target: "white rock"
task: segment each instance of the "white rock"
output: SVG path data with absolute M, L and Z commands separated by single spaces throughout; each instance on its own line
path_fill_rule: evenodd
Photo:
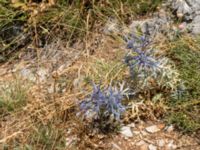
M 116 143 L 112 143 L 114 149 L 118 150 L 122 150 Z
M 144 144 L 140 146 L 139 145 L 139 150 L 148 150 L 148 144 Z
M 155 133 L 161 130 L 155 125 L 153 125 L 146 128 L 146 130 L 147 132 L 151 133 Z
M 136 146 L 141 146 L 145 144 L 146 144 L 146 142 L 142 140 L 138 142 L 137 141 Z
M 46 81 L 48 76 L 49 76 L 48 73 L 49 75 L 48 70 L 49 69 L 41 68 L 37 71 L 38 78 L 39 76 L 39 81 L 42 82 Z
M 173 1 L 172 7 L 177 10 L 177 13 L 181 13 L 186 14 L 187 13 L 191 14 L 192 12 L 192 10 L 186 2 L 187 1 L 181 0 L 177 0 Z
M 157 150 L 157 147 L 151 144 L 149 146 L 149 150 Z
M 145 136 L 149 134 L 145 131 L 141 131 L 141 133 L 144 137 Z
M 172 132 L 174 129 L 173 125 L 169 125 L 171 126 L 166 127 L 166 131 L 168 132 Z
M 190 25 L 192 28 L 192 33 L 196 35 L 199 34 L 200 34 L 200 16 L 196 16 L 193 21 Z
M 36 78 L 33 73 L 30 69 L 25 68 L 20 71 L 22 77 L 24 77 L 24 78 L 34 82 L 36 81 Z
M 165 140 L 161 139 L 159 140 L 157 140 L 157 144 L 160 148 L 161 147 L 165 146 Z
M 131 123 L 131 124 L 126 125 L 129 127 L 135 128 L 135 123 Z
M 162 139 L 161 139 L 157 141 L 157 143 L 159 147 L 163 147 L 165 145 L 165 141 Z
M 77 141 L 77 137 L 73 136 L 74 137 L 67 137 L 66 140 L 65 144 L 68 149 L 73 143 L 73 142 Z
M 171 139 L 167 145 L 167 148 L 171 150 L 173 150 L 177 148 L 177 147 L 174 143 L 173 145 L 174 141 L 172 140 Z
M 133 134 L 130 127 L 126 126 L 124 126 L 123 128 L 122 126 L 120 133 L 126 137 L 133 137 Z
M 139 135 L 140 133 L 140 131 L 133 131 L 134 136 L 135 135 Z

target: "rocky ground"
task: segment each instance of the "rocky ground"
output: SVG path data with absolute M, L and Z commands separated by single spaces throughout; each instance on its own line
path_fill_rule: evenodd
M 166 35 L 170 37 L 168 38 L 173 38 L 177 33 L 184 32 L 188 32 L 194 35 L 198 35 L 200 32 L 200 2 L 197 0 L 169 0 L 163 4 L 159 9 L 158 7 L 158 12 L 152 14 L 152 16 L 146 19 L 137 20 L 133 22 L 130 26 L 134 33 L 137 27 L 140 27 L 143 33 L 155 37 L 156 35 L 161 33 Z
M 30 129 L 36 120 L 43 120 L 45 125 L 45 121 L 54 116 L 57 112 L 51 111 L 53 114 L 49 114 L 50 110 L 54 110 L 54 105 L 51 107 L 51 102 L 56 99 L 60 106 L 58 106 L 60 110 L 59 113 L 64 111 L 70 106 L 76 105 L 71 101 L 77 102 L 77 99 L 86 95 L 86 92 L 80 89 L 84 86 L 83 77 L 86 73 L 90 73 L 91 68 L 87 70 L 87 62 L 92 63 L 92 61 L 88 61 L 87 59 L 91 60 L 99 58 L 104 61 L 108 59 L 112 61 L 125 51 L 118 49 L 123 46 L 108 36 L 114 31 L 121 32 L 125 32 L 124 28 L 121 28 L 117 21 L 115 22 L 112 21 L 103 27 L 104 33 L 102 34 L 98 34 L 93 37 L 91 37 L 86 50 L 82 51 L 83 43 L 77 43 L 70 47 L 65 42 L 60 39 L 55 39 L 55 41 L 48 45 L 46 45 L 42 48 L 35 48 L 34 46 L 30 45 L 18 55 L 20 59 L 2 64 L 0 68 L 0 77 L 1 87 L 7 81 L 19 76 L 21 80 L 34 84 L 29 93 L 36 104 L 31 101 L 27 107 L 12 116 L 2 115 L 1 118 L 0 128 L 1 134 L 0 139 L 0 143 L 3 143 L 13 138 L 20 139 L 21 135 L 26 134 L 26 131 Z M 200 142 L 198 137 L 192 136 L 178 132 L 173 125 L 169 125 L 157 120 L 152 121 L 135 123 L 129 123 L 122 126 L 118 133 L 114 133 L 110 135 L 99 134 L 98 137 L 95 132 L 83 136 L 88 142 L 85 149 L 99 149 L 122 150 L 195 150 L 200 150 Z M 192 35 L 196 35 L 200 34 L 200 1 L 196 0 L 169 0 L 168 2 L 164 3 L 162 7 L 158 8 L 158 12 L 154 13 L 146 18 L 142 18 L 133 21 L 129 28 L 133 32 L 137 32 L 138 26 L 143 33 L 149 35 L 152 39 L 160 37 L 161 34 L 172 39 L 178 34 L 186 31 Z M 77 149 L 76 144 L 82 140 L 79 136 L 79 132 L 71 134 L 72 132 L 78 125 L 69 122 L 68 121 L 65 125 L 66 134 L 65 139 L 67 149 Z M 14 128 L 12 130 L 8 130 L 10 126 Z M 33 112 L 35 107 L 38 113 Z M 88 50 L 91 53 L 88 57 Z M 21 115 L 26 113 L 25 117 Z M 75 96 L 81 93 L 80 96 Z M 44 104 L 46 107 L 43 109 Z

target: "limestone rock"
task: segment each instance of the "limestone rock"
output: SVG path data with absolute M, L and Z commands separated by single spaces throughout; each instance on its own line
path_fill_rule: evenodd
M 123 128 L 122 126 L 120 133 L 126 137 L 133 137 L 133 134 L 131 130 L 131 127 L 125 126 Z
M 155 125 L 153 125 L 146 128 L 147 133 L 148 132 L 151 133 L 155 133 L 161 130 L 160 129 L 160 128 Z

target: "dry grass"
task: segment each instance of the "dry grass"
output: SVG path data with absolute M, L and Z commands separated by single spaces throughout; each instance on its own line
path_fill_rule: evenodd
M 51 95 L 44 87 L 48 85 L 42 84 L 35 84 L 29 89 L 29 93 L 27 97 L 28 104 L 20 109 L 14 111 L 10 114 L 5 116 L 0 117 L 1 122 L 0 135 L 0 140 L 1 146 L 7 146 L 12 149 L 13 147 L 26 148 L 21 145 L 25 145 L 29 147 L 32 146 L 38 149 L 46 148 L 46 149 L 54 149 L 56 145 L 51 142 L 56 142 L 58 132 L 54 133 L 49 137 L 45 137 L 45 135 L 37 135 L 40 131 L 40 125 L 44 127 L 44 126 L 48 125 L 55 129 L 58 120 L 61 120 L 61 124 L 64 124 L 61 129 L 67 128 L 65 124 L 66 120 L 72 121 L 67 114 L 68 110 L 77 107 L 77 103 L 90 93 L 91 89 L 91 85 L 86 79 L 90 78 L 90 81 L 94 81 L 98 83 L 102 81 L 103 85 L 115 84 L 122 81 L 122 80 L 127 74 L 125 67 L 123 67 L 122 63 L 114 61 L 114 55 L 104 55 L 106 53 L 115 53 L 112 46 L 104 45 L 101 49 L 101 53 L 96 53 L 90 56 L 81 55 L 81 57 L 64 70 L 52 73 L 55 81 L 54 83 L 55 85 L 59 82 L 63 82 L 62 78 L 68 78 L 70 82 L 67 82 L 67 89 L 64 93 L 60 93 L 55 90 Z M 48 127 L 48 131 L 44 129 L 44 132 L 50 132 Z M 63 134 L 61 139 L 65 138 L 65 134 Z M 108 58 L 109 56 L 113 59 L 110 60 Z M 118 53 L 122 53 L 120 49 Z M 34 138 L 38 139 L 35 142 Z M 65 119 L 63 121 L 63 114 Z M 101 58 L 98 57 L 102 54 Z M 115 55 L 119 55 L 117 52 Z M 76 132 L 82 132 L 81 130 Z M 45 139 L 41 139 L 42 136 Z M 48 141 L 42 141 L 46 139 Z M 48 145 L 51 145 L 47 148 Z
M 120 51 L 121 43 L 121 37 L 123 33 L 116 33 L 112 38 L 99 34 L 98 28 L 102 29 L 102 25 L 107 21 L 108 17 L 113 16 L 118 19 L 121 24 L 133 19 L 135 14 L 131 14 L 132 8 L 128 7 L 130 2 L 123 3 L 119 0 L 115 1 L 103 1 L 85 4 L 73 2 L 66 6 L 69 9 L 65 9 L 65 1 L 59 1 L 59 5 L 47 7 L 42 11 L 38 11 L 34 17 L 34 7 L 37 11 L 41 8 L 41 4 L 29 8 L 31 13 L 28 21 L 32 24 L 26 29 L 31 32 L 32 42 L 35 53 L 39 52 L 39 43 L 45 40 L 51 44 L 53 38 L 61 39 L 67 43 L 66 51 L 77 45 L 71 43 L 79 43 L 80 54 L 78 58 L 72 61 L 68 67 L 62 70 L 57 70 L 51 73 L 52 79 L 51 83 L 38 83 L 33 85 L 26 96 L 22 95 L 22 99 L 26 99 L 26 105 L 13 110 L 10 114 L 0 116 L 0 148 L 15 149 L 13 148 L 24 149 L 66 149 L 66 139 L 69 135 L 66 134 L 68 130 L 72 129 L 70 136 L 75 135 L 79 136 L 79 143 L 72 144 L 72 149 L 83 149 L 86 147 L 93 149 L 99 148 L 98 142 L 102 141 L 101 138 L 94 138 L 95 133 L 91 133 L 87 126 L 76 117 L 76 109 L 78 109 L 78 103 L 91 93 L 91 82 L 100 83 L 102 86 L 115 85 L 125 80 L 129 83 L 129 72 L 122 61 L 125 52 L 122 48 Z M 166 104 L 166 100 L 161 97 L 159 99 L 151 101 L 145 99 L 145 96 L 139 94 L 139 101 L 135 97 L 131 97 L 132 101 L 129 104 L 130 108 L 125 116 L 124 122 L 137 121 L 148 119 L 154 120 L 158 117 L 162 117 L 169 108 Z M 161 49 L 161 53 L 165 55 L 173 48 L 177 45 L 171 43 L 165 38 L 159 38 L 155 44 L 158 49 Z M 189 38 L 185 37 L 183 42 L 188 44 L 191 49 L 199 50 L 199 45 Z M 65 81 L 65 90 L 63 93 L 56 90 Z M 49 93 L 46 89 L 49 85 L 53 83 L 54 89 L 53 93 Z M 42 59 L 37 54 L 37 65 L 40 66 Z M 96 37 L 102 41 L 96 45 L 94 45 Z M 9 41 L 4 50 L 10 49 Z M 186 103 L 183 107 L 187 107 L 191 105 Z M 194 105 L 200 104 L 198 100 Z M 89 12 L 87 7 L 92 7 Z M 15 91 L 18 95 L 20 91 Z

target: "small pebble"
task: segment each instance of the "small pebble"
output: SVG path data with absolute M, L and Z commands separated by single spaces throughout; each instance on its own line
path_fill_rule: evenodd
M 140 146 L 139 149 L 140 150 L 148 150 L 148 145 L 146 144 L 144 144 Z
M 165 145 L 165 141 L 162 139 L 161 139 L 157 141 L 157 143 L 159 147 L 163 147 Z
M 138 142 L 137 141 L 136 146 L 141 146 L 145 144 L 146 144 L 146 142 L 142 140 Z
M 157 147 L 151 144 L 148 146 L 149 150 L 157 150 Z
M 133 137 L 133 134 L 130 127 L 126 126 L 124 126 L 123 128 L 122 126 L 120 133 L 126 137 Z
M 153 125 L 146 128 L 147 133 L 148 132 L 151 133 L 155 133 L 161 130 L 160 129 L 157 125 Z
M 170 133 L 170 131 L 171 133 L 174 129 L 173 125 L 171 125 L 167 127 L 166 130 L 166 131 Z

